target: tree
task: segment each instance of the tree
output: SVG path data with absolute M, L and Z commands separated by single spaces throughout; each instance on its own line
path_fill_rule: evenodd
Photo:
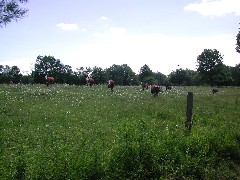
M 230 85 L 233 81 L 233 79 L 231 75 L 230 67 L 227 66 L 223 64 L 219 64 L 215 66 L 214 69 L 215 72 L 214 73 L 213 79 L 215 83 L 216 83 L 218 87 L 225 85 L 225 86 Z
M 62 65 L 60 71 L 58 73 L 58 78 L 60 81 L 58 82 L 63 83 L 70 84 L 74 84 L 74 82 L 72 80 L 73 70 L 72 72 L 72 67 L 68 65 Z
M 124 64 L 120 66 L 121 68 L 120 76 L 122 76 L 122 85 L 132 85 L 136 84 L 137 80 L 136 76 L 134 72 L 132 70 L 127 64 Z
M 13 20 L 17 20 L 23 18 L 26 14 L 28 11 L 28 10 L 21 7 L 20 4 L 26 3 L 29 1 L 27 0 L 10 0 L 12 1 L 6 0 L 0 0 L 0 27 L 3 27 L 4 24 L 5 26 Z
M 32 76 L 30 75 L 23 75 L 21 78 L 21 83 L 24 84 L 32 84 L 34 80 Z
M 166 85 L 168 80 L 167 81 L 167 76 L 159 72 L 155 73 L 154 74 L 156 81 L 157 79 L 157 84 L 160 85 Z
M 1 76 L 4 71 L 4 66 L 2 65 L 0 65 L 0 74 Z
M 239 27 L 239 31 L 236 37 L 237 37 L 236 42 L 237 40 L 237 44 L 235 45 L 237 45 L 236 50 L 239 54 L 240 52 L 240 29 Z
M 5 65 L 0 65 L 0 83 L 8 83 L 10 80 L 9 73 L 11 69 L 11 67 L 7 65 L 3 66 Z
M 184 81 L 185 84 L 184 85 L 192 86 L 193 85 L 198 85 L 199 81 L 198 83 L 198 72 L 193 70 L 187 69 L 185 69 L 186 73 L 186 77 L 188 77 L 186 79 L 188 80 Z
M 238 64 L 234 67 L 232 67 L 230 68 L 232 79 L 233 77 L 233 85 L 238 86 L 240 86 L 240 63 Z
M 181 85 L 185 86 L 188 85 L 192 85 L 191 73 L 192 74 L 194 73 L 190 70 L 185 70 L 181 68 L 180 69 L 176 69 L 176 71 L 172 71 L 174 72 L 170 73 L 169 78 L 169 80 L 172 84 L 180 86 Z
M 112 79 L 115 81 L 115 84 L 122 85 L 131 85 L 136 84 L 137 80 L 135 73 L 132 70 L 127 64 L 119 65 L 114 64 L 109 68 L 106 69 L 106 74 L 107 80 Z
M 19 83 L 22 76 L 21 72 L 20 74 L 20 70 L 17 66 L 13 66 L 11 67 L 7 65 L 5 65 L 5 67 L 2 65 L 0 65 L 0 83 L 9 83 L 9 81 L 11 81 L 15 83 Z
M 213 85 L 213 76 L 215 75 L 214 72 L 215 72 L 214 69 L 216 65 L 221 64 L 222 64 L 222 60 L 223 58 L 219 51 L 218 51 L 215 49 L 204 49 L 204 51 L 197 57 L 197 61 L 198 65 L 197 71 L 200 73 L 201 77 L 205 79 L 207 83 L 210 83 L 212 87 Z
M 64 65 L 59 61 L 61 60 L 56 59 L 52 56 L 38 56 L 36 60 L 35 67 L 35 69 L 33 73 L 34 75 L 34 81 L 38 83 L 44 83 L 45 81 L 44 76 L 45 78 L 45 75 L 51 76 L 55 76 L 54 77 L 57 81 L 62 82 L 61 74 L 67 69 L 64 70 L 64 68 L 68 68 L 69 70 L 69 67 L 64 67 Z
M 154 74 L 151 69 L 150 69 L 148 65 L 145 64 L 144 66 L 140 68 L 139 79 L 140 82 L 145 82 L 149 84 L 153 84 L 157 83 L 155 77 L 154 79 Z
M 93 69 L 92 75 L 94 80 L 95 84 L 102 84 L 106 83 L 105 84 L 107 83 L 106 74 L 103 70 L 102 68 L 94 66 Z
M 13 81 L 15 83 L 19 83 L 22 76 L 21 72 L 20 74 L 20 69 L 16 66 L 12 66 L 9 72 L 9 77 L 10 75 L 11 81 Z

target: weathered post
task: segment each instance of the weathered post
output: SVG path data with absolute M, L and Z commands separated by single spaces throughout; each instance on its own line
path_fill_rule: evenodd
M 186 116 L 185 127 L 189 129 L 190 130 L 191 130 L 192 124 L 192 117 L 193 101 L 193 92 L 188 92 L 187 99 L 187 105 Z

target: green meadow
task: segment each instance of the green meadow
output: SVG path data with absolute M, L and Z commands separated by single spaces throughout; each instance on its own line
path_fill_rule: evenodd
M 105 85 L 93 86 L 94 87 L 59 85 L 55 84 L 51 86 L 41 85 L 0 85 L 0 180 L 18 179 L 37 180 L 57 179 L 61 180 L 68 179 L 107 179 L 199 179 L 239 179 L 240 173 L 240 87 L 219 88 L 219 93 L 213 95 L 210 87 L 175 87 L 170 91 L 165 91 L 154 98 L 149 91 L 141 91 L 141 87 L 126 87 L 116 86 L 113 93 Z M 190 132 L 183 126 L 186 119 L 186 100 L 188 92 L 193 92 L 193 125 Z

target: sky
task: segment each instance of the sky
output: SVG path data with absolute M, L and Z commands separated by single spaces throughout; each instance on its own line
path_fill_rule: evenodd
M 108 68 L 114 64 L 119 65 L 127 64 L 135 73 L 139 73 L 141 67 L 143 67 L 146 63 L 153 72 L 160 72 L 167 75 L 179 68 L 186 69 L 196 70 L 197 66 L 197 57 L 202 53 L 204 49 L 217 49 L 223 57 L 223 64 L 230 66 L 234 66 L 240 63 L 240 54 L 236 52 L 236 36 L 239 31 L 240 25 L 240 0 L 70 0 L 29 0 L 28 4 L 23 4 L 22 7 L 29 9 L 27 16 L 17 22 L 13 21 L 6 26 L 0 29 L 0 65 L 18 66 L 23 74 L 30 74 L 33 69 L 38 56 L 52 56 L 56 59 L 59 59 L 62 64 L 71 66 L 73 71 L 80 67 L 95 67 Z

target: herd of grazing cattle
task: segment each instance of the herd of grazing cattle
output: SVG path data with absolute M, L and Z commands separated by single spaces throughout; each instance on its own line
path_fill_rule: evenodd
M 146 90 L 144 89 L 148 90 L 150 86 L 150 90 L 151 94 L 155 97 L 158 96 L 159 92 L 164 92 L 163 87 L 156 85 L 157 84 L 149 85 L 149 84 L 145 82 L 141 82 L 140 86 L 141 86 L 142 91 Z M 47 86 L 51 85 L 55 83 L 55 78 L 47 75 L 45 76 L 46 84 Z M 86 79 L 86 85 L 92 87 L 94 83 L 94 80 L 91 75 L 87 75 L 89 76 Z M 110 89 L 112 92 L 115 85 L 115 84 L 114 80 L 110 79 L 108 82 L 108 83 L 107 87 L 110 88 Z M 211 88 L 212 94 L 216 94 L 218 91 L 218 89 L 212 89 Z M 172 90 L 172 86 L 165 86 L 165 90 Z M 14 84 L 13 81 L 9 81 L 8 85 L 13 84 Z
M 151 95 L 152 93 L 154 97 L 158 96 L 159 91 L 160 92 L 163 92 L 163 89 L 159 86 L 155 84 L 154 84 L 150 86 L 151 90 L 150 88 Z M 94 80 L 91 75 L 88 75 L 86 79 L 86 85 L 92 87 L 94 83 Z M 49 86 L 49 84 L 54 84 L 55 82 L 54 83 L 54 78 L 52 77 L 50 77 L 46 75 L 45 78 L 47 86 Z M 114 80 L 110 79 L 108 82 L 108 89 L 109 87 L 112 92 L 113 90 L 113 89 L 115 85 L 115 84 Z M 142 90 L 148 90 L 149 86 L 148 83 L 142 82 L 141 83 Z M 168 86 L 167 85 L 166 90 L 171 90 L 171 88 L 172 87 Z

